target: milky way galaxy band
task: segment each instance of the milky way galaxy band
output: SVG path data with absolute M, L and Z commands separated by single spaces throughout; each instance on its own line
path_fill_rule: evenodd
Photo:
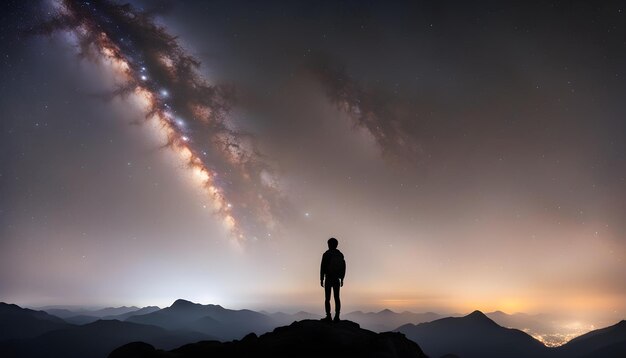
M 173 36 L 155 22 L 150 14 L 129 5 L 121 5 L 106 1 L 78 1 L 66 0 L 54 3 L 59 13 L 38 27 L 35 33 L 46 34 L 67 31 L 77 42 L 80 56 L 108 64 L 120 79 L 121 84 L 110 95 L 115 96 L 133 97 L 141 103 L 147 120 L 156 120 L 167 138 L 167 147 L 177 152 L 210 198 L 216 213 L 238 241 L 269 236 L 278 228 L 279 214 L 285 204 L 271 168 L 262 159 L 254 145 L 254 138 L 233 128 L 229 112 L 234 100 L 234 91 L 230 86 L 211 85 L 198 72 L 200 62 L 184 50 Z

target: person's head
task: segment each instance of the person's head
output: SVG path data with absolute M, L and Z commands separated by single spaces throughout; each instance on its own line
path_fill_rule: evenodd
M 329 249 L 336 249 L 338 245 L 338 240 L 334 238 L 331 237 L 328 241 L 328 245 Z

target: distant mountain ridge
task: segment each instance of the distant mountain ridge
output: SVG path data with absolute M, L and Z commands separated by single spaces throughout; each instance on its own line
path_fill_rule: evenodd
M 99 309 L 90 310 L 81 308 L 77 309 L 61 308 L 55 308 L 55 306 L 50 307 L 45 307 L 41 308 L 41 310 L 61 318 L 66 318 L 79 315 L 96 317 L 99 318 L 103 318 L 107 316 L 111 316 L 120 315 L 128 313 L 139 310 L 141 308 L 134 306 L 108 307 Z
M 101 320 L 77 326 L 45 312 L 22 308 L 16 305 L 0 303 L 0 357 L 105 357 L 112 349 L 133 341 L 142 341 L 157 348 L 155 354 L 169 354 L 157 349 L 169 349 L 203 340 L 215 340 L 228 341 L 248 336 L 250 332 L 265 333 L 286 325 L 293 326 L 291 331 L 305 332 L 304 328 L 293 324 L 320 317 L 303 311 L 295 314 L 280 313 L 264 313 L 247 310 L 231 310 L 218 305 L 203 305 L 180 299 L 167 308 L 148 307 L 116 316 L 116 320 Z M 465 316 L 441 318 L 428 322 L 402 325 L 396 329 L 418 344 L 429 356 L 438 357 L 449 353 L 463 358 L 482 357 L 590 358 L 626 357 L 626 322 L 622 321 L 612 326 L 587 333 L 558 348 L 549 348 L 525 333 L 518 330 L 502 327 L 479 310 Z M 376 324 L 376 317 L 380 320 L 379 326 L 411 316 L 410 312 L 397 313 L 390 310 L 364 313 L 358 311 L 347 314 L 365 320 L 370 319 L 369 324 Z M 526 315 L 510 315 L 500 312 L 494 312 L 502 319 L 526 319 Z M 258 344 L 265 345 L 248 337 L 248 343 L 239 346 L 246 349 Z M 216 346 L 224 348 L 229 344 L 211 343 Z M 307 322 L 309 328 L 318 326 Z M 425 313 L 413 317 L 426 317 Z
M 444 317 L 434 312 L 416 313 L 406 311 L 398 313 L 388 309 L 385 309 L 378 312 L 368 312 L 356 311 L 345 314 L 343 318 L 357 322 L 365 328 L 377 332 L 390 331 L 405 324 L 412 323 L 414 324 L 432 321 Z
M 103 316 L 102 319 L 112 320 L 113 319 L 121 320 L 125 320 L 129 318 L 130 317 L 137 315 L 141 315 L 151 313 L 160 310 L 161 308 L 157 306 L 147 306 L 139 309 L 124 313 L 120 314 L 114 315 Z
M 72 310 L 65 308 L 43 308 L 43 311 L 61 318 L 68 323 L 80 325 L 91 323 L 101 319 L 110 320 L 114 319 L 122 321 L 134 315 L 147 314 L 159 310 L 160 308 L 156 306 L 150 306 L 139 308 L 135 306 L 123 306 L 121 307 L 109 307 L 101 309 L 91 310 L 82 309 Z
M 315 319 L 320 319 L 324 316 L 314 314 L 307 312 L 303 311 L 299 311 L 299 312 L 292 314 L 285 313 L 281 312 L 272 313 L 264 312 L 260 312 L 270 317 L 275 321 L 278 326 L 288 325 L 296 321 Z
M 171 306 L 151 313 L 129 317 L 126 321 L 158 326 L 167 329 L 188 329 L 207 334 L 223 340 L 230 340 L 240 338 L 251 332 L 258 333 L 264 333 L 274 328 L 276 324 L 270 317 L 251 310 L 230 310 L 218 305 L 203 305 L 180 299 L 174 302 Z
M 542 314 L 533 314 L 518 313 L 508 314 L 501 311 L 484 313 L 490 318 L 503 327 L 520 329 L 549 346 L 558 346 L 564 344 L 567 339 L 586 333 L 585 326 L 564 326 L 564 322 L 571 322 L 575 317 L 565 317 Z M 357 322 L 363 327 L 378 332 L 389 331 L 409 323 L 415 324 L 427 322 L 446 317 L 459 317 L 463 314 L 452 314 L 444 315 L 433 312 L 416 313 L 408 311 L 396 312 L 389 309 L 384 309 L 377 312 L 354 311 L 343 315 L 343 318 Z M 157 306 L 152 306 L 140 308 L 133 306 L 112 307 L 95 309 L 86 309 L 82 307 L 70 306 L 47 306 L 40 309 L 62 318 L 68 323 L 81 325 L 97 321 L 99 319 L 108 319 L 127 320 L 130 316 L 146 314 L 159 310 Z M 287 325 L 295 321 L 307 319 L 320 319 L 322 315 L 301 311 L 294 314 L 280 312 L 272 313 L 264 311 L 258 312 L 271 318 L 275 326 Z M 127 312 L 117 315 L 103 315 L 108 312 Z

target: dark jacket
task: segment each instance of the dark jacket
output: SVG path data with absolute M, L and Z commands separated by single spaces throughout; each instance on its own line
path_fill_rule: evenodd
M 320 280 L 324 280 L 325 276 L 327 278 L 340 279 L 344 280 L 346 267 L 344 257 L 342 253 L 337 249 L 329 249 L 323 254 L 321 263 L 320 274 Z

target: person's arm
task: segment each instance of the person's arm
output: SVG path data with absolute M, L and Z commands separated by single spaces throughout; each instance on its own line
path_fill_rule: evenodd
M 346 266 L 345 257 L 342 261 L 342 268 L 340 278 L 340 283 L 341 287 L 343 286 L 345 275 L 346 270 Z
M 327 262 L 326 264 L 327 259 L 327 255 L 325 254 L 323 254 L 320 267 L 320 282 L 322 287 L 323 287 L 324 275 L 325 277 Z

